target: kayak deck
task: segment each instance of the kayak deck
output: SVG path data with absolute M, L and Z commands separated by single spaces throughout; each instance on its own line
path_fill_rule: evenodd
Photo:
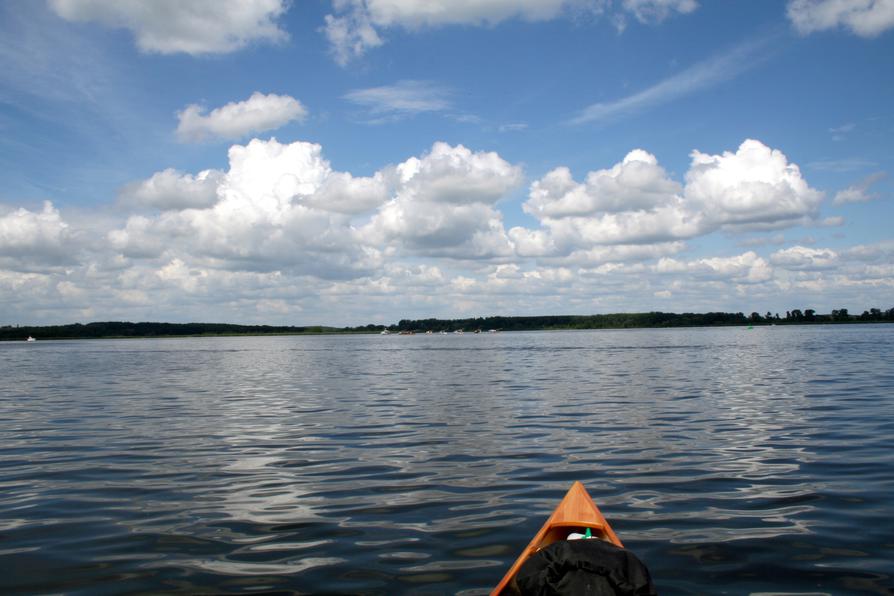
M 521 567 L 528 558 L 543 548 L 557 541 L 566 539 L 569 533 L 574 532 L 583 533 L 589 527 L 593 536 L 612 543 L 620 547 L 624 547 L 582 484 L 576 481 L 554 511 L 515 562 L 491 594 L 491 596 L 499 596 L 511 582 Z

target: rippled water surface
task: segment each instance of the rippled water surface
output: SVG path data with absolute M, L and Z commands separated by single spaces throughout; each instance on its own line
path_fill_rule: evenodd
M 260 337 L 0 343 L 0 591 L 92 593 L 177 592 L 484 593 L 496 583 L 574 480 L 582 480 L 624 542 L 647 563 L 662 594 L 784 592 L 891 594 L 894 572 L 894 326 L 833 326 L 394 336 Z

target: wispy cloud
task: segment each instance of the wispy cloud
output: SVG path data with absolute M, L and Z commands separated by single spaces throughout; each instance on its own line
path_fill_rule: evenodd
M 847 135 L 855 130 L 856 126 L 854 123 L 847 123 L 837 127 L 832 127 L 827 130 L 832 134 L 832 139 L 835 141 L 841 141 L 847 138 Z
M 528 124 L 524 122 L 514 122 L 512 123 L 503 124 L 498 127 L 498 131 L 501 133 L 512 132 L 517 132 L 526 130 L 528 128 Z
M 880 194 L 869 192 L 870 188 L 879 181 L 884 180 L 887 176 L 887 172 L 879 171 L 866 177 L 857 183 L 850 186 L 838 192 L 835 196 L 833 202 L 836 205 L 851 203 L 857 203 L 868 202 L 879 198 Z
M 450 90 L 431 81 L 403 80 L 390 85 L 353 90 L 343 96 L 347 101 L 366 108 L 372 116 L 383 118 L 401 118 L 427 112 L 438 112 L 450 110 L 452 106 L 449 98 L 451 94 Z
M 873 168 L 878 166 L 878 162 L 860 158 L 846 158 L 844 159 L 816 161 L 807 163 L 806 166 L 812 170 L 828 172 L 843 173 Z
M 828 129 L 830 133 L 837 134 L 841 134 L 850 132 L 854 130 L 856 126 L 854 123 L 849 123 L 836 127 L 832 127 Z
M 845 221 L 844 216 L 830 216 L 816 222 L 817 227 L 839 227 L 843 225 Z
M 0 117 L 0 161 L 4 168 L 4 192 L 35 194 L 39 197 L 59 199 L 80 185 L 82 196 L 91 196 L 104 186 L 102 180 L 110 180 L 139 167 L 135 165 L 141 157 L 151 153 L 153 160 L 157 159 L 157 144 L 165 136 L 155 117 L 160 113 L 152 98 L 151 90 L 115 52 L 110 52 L 95 38 L 57 18 L 44 3 L 30 2 L 0 3 L 0 103 L 4 108 Z
M 759 247 L 771 245 L 780 245 L 785 243 L 785 236 L 782 234 L 778 234 L 771 236 L 758 236 L 745 239 L 737 243 L 737 246 L 744 247 Z
M 761 62 L 767 55 L 767 49 L 774 36 L 768 35 L 755 40 L 750 40 L 734 47 L 726 52 L 695 64 L 685 70 L 642 91 L 614 101 L 594 103 L 585 108 L 568 123 L 577 125 L 594 122 L 600 122 L 613 118 L 625 116 L 673 101 L 728 80 L 732 79 Z

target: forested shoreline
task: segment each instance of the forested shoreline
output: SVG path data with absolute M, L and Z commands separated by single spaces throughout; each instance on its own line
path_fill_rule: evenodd
M 71 339 L 243 335 L 305 335 L 379 333 L 386 331 L 396 333 L 411 333 L 496 330 L 503 331 L 564 330 L 647 328 L 737 326 L 807 324 L 837 324 L 883 322 L 894 322 L 894 308 L 885 310 L 871 308 L 858 315 L 849 313 L 847 309 L 837 309 L 828 314 L 820 314 L 811 309 L 786 311 L 784 315 L 777 313 L 728 313 L 720 312 L 698 313 L 668 313 L 660 312 L 583 315 L 521 316 L 497 316 L 457 319 L 404 319 L 393 325 L 374 324 L 352 327 L 243 325 L 208 323 L 106 322 L 45 326 L 0 326 L 0 340 L 21 340 L 31 337 L 38 339 Z

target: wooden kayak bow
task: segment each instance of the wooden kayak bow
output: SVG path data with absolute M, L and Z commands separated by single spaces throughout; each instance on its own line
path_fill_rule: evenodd
M 498 596 L 510 584 L 521 567 L 528 558 L 543 548 L 559 540 L 564 540 L 572 532 L 584 533 L 588 527 L 594 537 L 610 542 L 619 547 L 624 547 L 582 484 L 576 480 L 565 496 L 541 528 L 521 554 L 491 594 L 491 596 Z

